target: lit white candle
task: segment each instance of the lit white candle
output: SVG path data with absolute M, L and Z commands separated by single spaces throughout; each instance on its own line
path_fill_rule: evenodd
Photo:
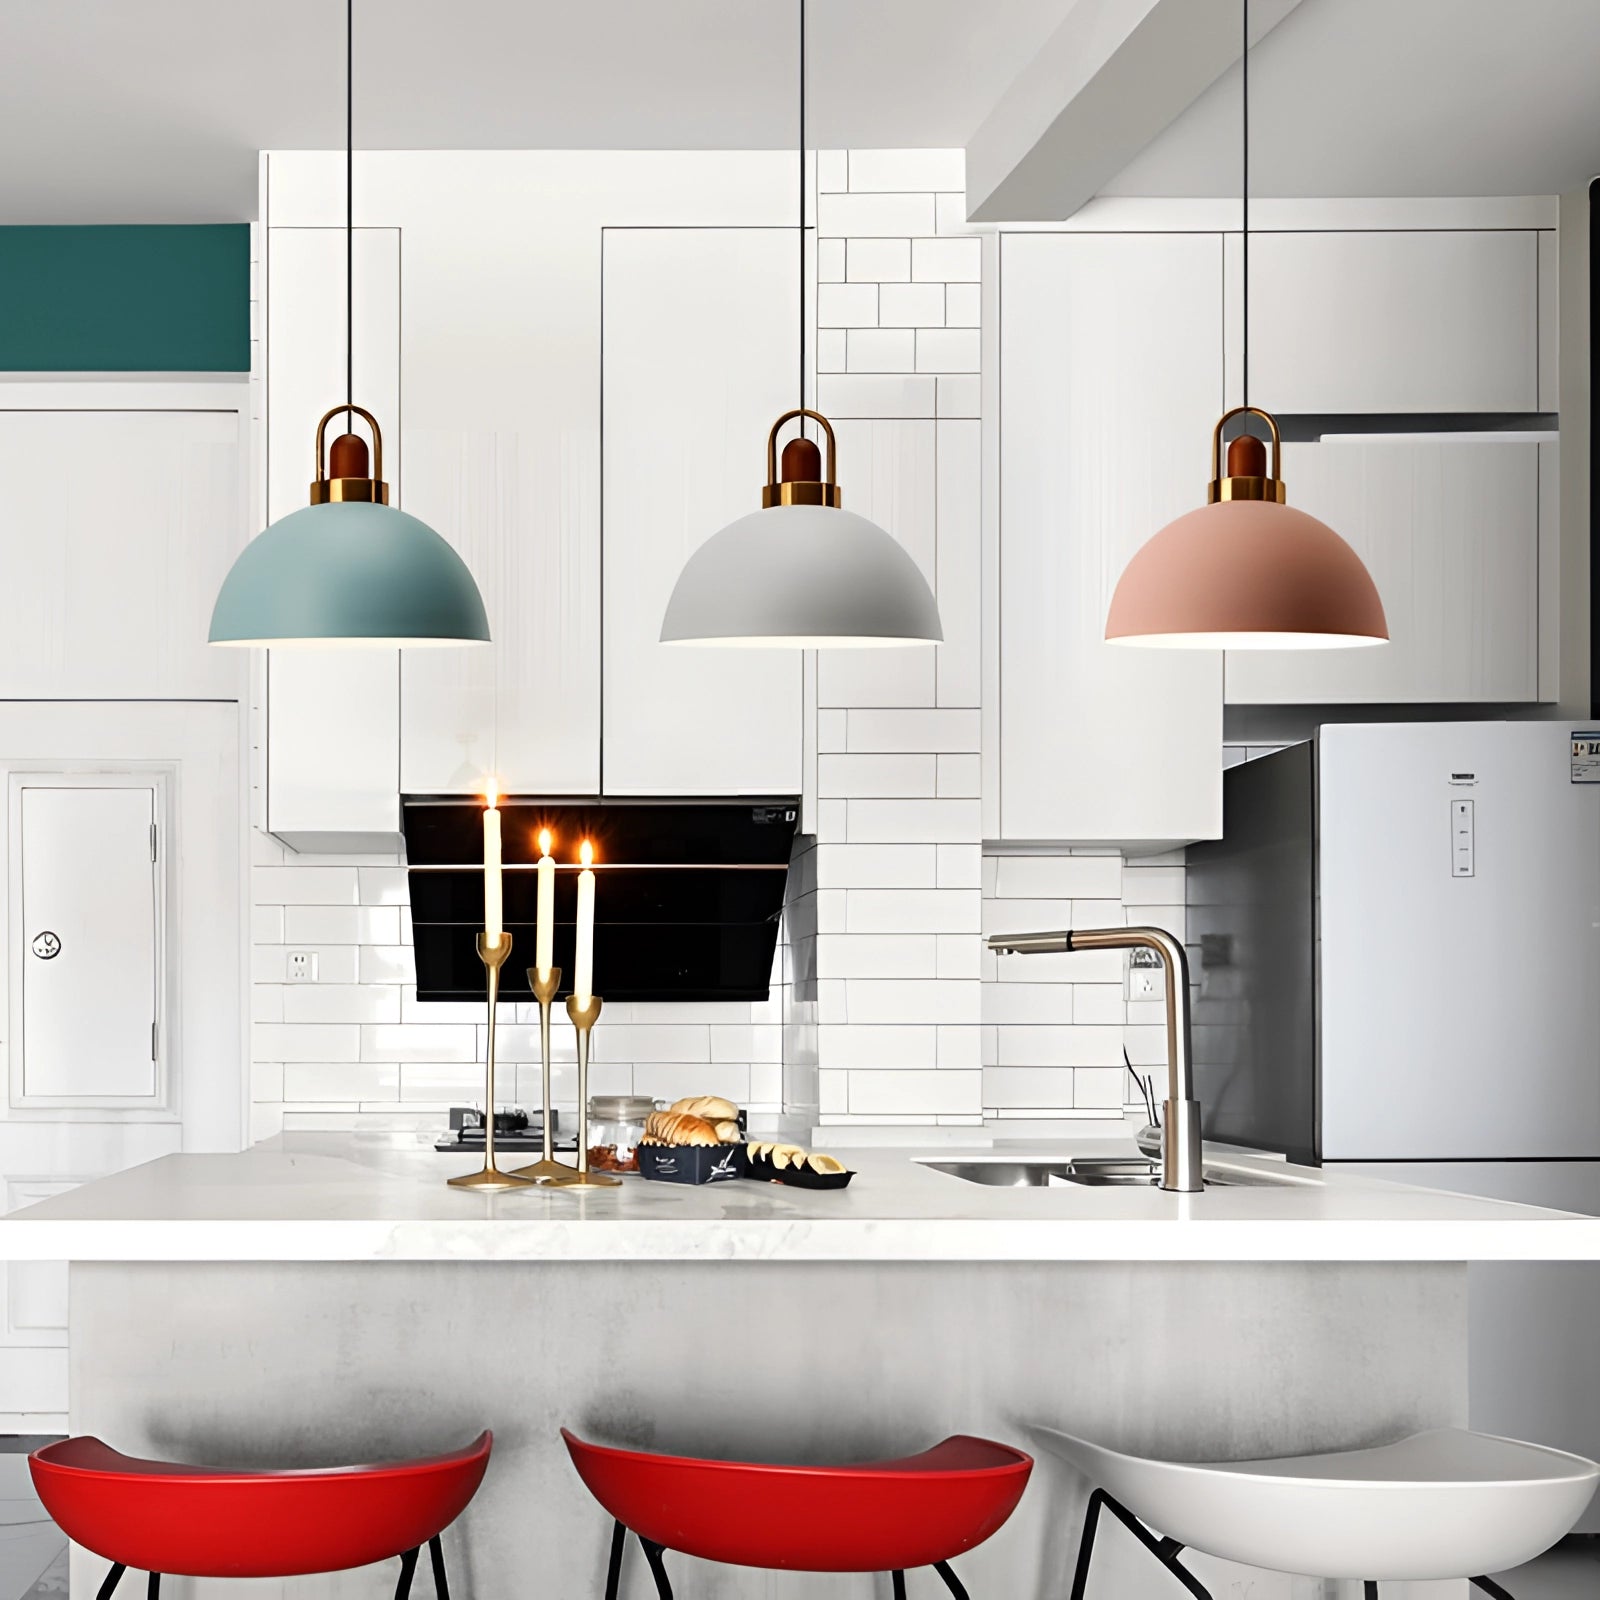
M 592 981 L 595 899 L 595 877 L 591 868 L 593 853 L 591 842 L 584 840 L 580 850 L 582 869 L 578 875 L 576 952 L 575 957 L 574 993 L 580 1007 L 587 1007 L 592 997 Z
M 540 855 L 536 870 L 537 903 L 536 914 L 536 949 L 535 966 L 542 977 L 553 968 L 553 939 L 555 864 L 550 854 L 552 838 L 548 829 L 541 831 L 539 837 Z
M 497 794 L 492 788 L 486 794 L 486 808 L 483 815 L 485 932 L 492 939 L 498 939 L 503 931 L 501 816 L 496 806 Z

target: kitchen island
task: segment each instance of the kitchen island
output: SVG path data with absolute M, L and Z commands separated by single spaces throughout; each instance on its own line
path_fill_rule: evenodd
M 1370 1444 L 1420 1428 L 1466 1421 L 1466 1261 L 1600 1259 L 1600 1220 L 1213 1153 L 1207 1173 L 1224 1181 L 1196 1196 L 1136 1187 L 1004 1187 L 972 1182 L 927 1163 L 1053 1155 L 1048 1149 L 850 1151 L 858 1175 L 846 1191 L 814 1192 L 739 1181 L 694 1189 L 639 1181 L 585 1194 L 523 1190 L 488 1197 L 447 1188 L 444 1179 L 472 1163 L 384 1136 L 293 1134 L 233 1156 L 167 1156 L 0 1219 L 3 1257 L 70 1261 L 71 1425 L 133 1453 L 221 1463 L 302 1464 L 409 1454 L 496 1430 L 496 1453 L 482 1492 L 447 1538 L 466 1593 L 598 1594 L 609 1525 L 564 1458 L 561 1424 L 608 1442 L 789 1461 L 897 1455 L 954 1432 L 983 1433 L 1030 1448 L 1030 1427 L 1043 1423 L 1156 1455 L 1226 1458 Z M 1044 1455 L 1017 1515 L 996 1538 L 958 1564 L 974 1596 L 1061 1594 L 1085 1486 Z M 876 1595 L 872 1577 L 815 1578 L 725 1570 L 678 1559 L 681 1595 Z M 321 1586 L 338 1597 L 387 1594 L 394 1573 L 377 1567 L 336 1576 Z M 102 1564 L 75 1551 L 74 1593 L 90 1594 Z M 1303 1593 L 1281 1578 L 1253 1578 L 1255 1600 Z M 1135 1569 L 1107 1593 L 1142 1600 L 1149 1577 Z M 652 1593 L 631 1552 L 623 1593 Z

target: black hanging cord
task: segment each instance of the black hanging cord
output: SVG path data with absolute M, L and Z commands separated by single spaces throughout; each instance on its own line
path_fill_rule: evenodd
M 799 207 L 798 245 L 799 263 L 799 405 L 803 412 L 806 402 L 806 86 L 806 0 L 799 0 L 799 136 L 798 159 Z M 801 438 L 806 436 L 806 417 L 802 414 L 799 420 Z
M 347 332 L 346 369 L 347 411 L 346 432 L 353 432 L 353 6 L 354 0 L 346 0 L 347 19 L 346 220 L 346 312 Z
M 1243 297 L 1243 321 L 1242 348 L 1243 364 L 1242 403 L 1248 406 L 1249 400 L 1249 60 L 1250 47 L 1249 26 L 1249 0 L 1241 0 L 1243 38 L 1241 60 L 1242 75 L 1241 110 L 1242 275 Z

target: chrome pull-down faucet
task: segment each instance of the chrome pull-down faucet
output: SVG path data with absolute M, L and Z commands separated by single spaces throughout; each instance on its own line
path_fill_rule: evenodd
M 1160 1188 L 1171 1191 L 1197 1192 L 1203 1189 L 1201 1146 L 1201 1107 L 1194 1095 L 1188 963 L 1183 945 L 1170 933 L 1155 926 L 1072 930 L 1024 934 L 992 935 L 986 943 L 999 953 L 1059 953 L 1084 950 L 1150 948 L 1160 956 L 1164 966 L 1168 1057 L 1168 1087 L 1163 1110 Z

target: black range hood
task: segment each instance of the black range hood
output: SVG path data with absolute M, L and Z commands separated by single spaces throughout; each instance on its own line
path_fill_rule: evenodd
M 541 828 L 553 833 L 552 855 L 563 868 L 575 862 L 581 840 L 592 839 L 596 854 L 595 986 L 608 1000 L 762 1000 L 767 996 L 799 812 L 798 797 L 727 800 L 575 800 L 501 797 L 504 919 L 515 945 L 500 978 L 503 998 L 532 998 L 526 974 L 534 959 L 538 838 Z M 485 973 L 476 953 L 476 936 L 483 926 L 482 798 L 458 796 L 402 796 L 419 1001 L 482 999 Z M 564 973 L 562 995 L 570 992 L 575 940 L 576 871 L 561 870 L 556 874 L 554 960 Z

